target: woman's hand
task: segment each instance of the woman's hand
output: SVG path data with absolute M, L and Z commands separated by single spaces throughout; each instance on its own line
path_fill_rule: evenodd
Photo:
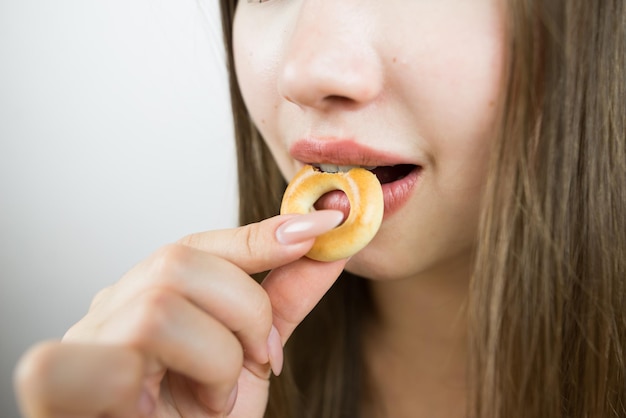
M 341 212 L 321 211 L 306 215 L 279 216 L 240 228 L 209 232 L 188 236 L 176 244 L 168 245 L 134 268 L 116 284 L 100 292 L 95 298 L 87 315 L 67 332 L 63 342 L 46 342 L 33 348 L 20 359 L 15 376 L 16 390 L 23 413 L 30 418 L 67 417 L 135 417 L 139 416 L 180 417 L 214 417 L 227 415 L 248 418 L 262 417 L 266 407 L 271 369 L 278 374 L 282 366 L 282 347 L 293 331 L 335 281 L 346 262 L 321 263 L 302 257 L 312 246 L 314 237 L 341 223 Z M 260 286 L 249 274 L 272 270 Z

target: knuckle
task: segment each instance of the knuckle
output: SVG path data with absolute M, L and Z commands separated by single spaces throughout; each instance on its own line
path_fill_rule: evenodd
M 240 228 L 236 230 L 236 235 L 237 234 L 235 242 L 242 243 L 241 248 L 236 249 L 239 251 L 244 251 L 246 256 L 250 258 L 258 256 L 259 250 L 259 236 L 260 234 L 256 225 L 252 224 Z
M 184 246 L 195 247 L 199 246 L 200 244 L 200 240 L 198 234 L 190 234 L 180 238 L 177 242 L 177 243 Z
M 28 388 L 32 388 L 34 384 L 45 380 L 45 376 L 49 375 L 55 364 L 55 356 L 57 344 L 49 342 L 44 342 L 31 347 L 21 358 L 18 362 L 14 374 L 14 380 L 16 388 L 21 389 Z
M 95 295 L 91 302 L 89 309 L 89 311 L 91 311 L 95 309 L 101 305 L 104 302 L 109 299 L 110 296 L 113 290 L 113 286 L 108 286 L 98 291 Z
M 46 416 L 50 411 L 50 404 L 59 385 L 59 376 L 64 373 L 60 369 L 63 364 L 63 348 L 61 343 L 55 342 L 42 342 L 32 347 L 19 359 L 13 372 L 13 385 L 18 403 L 27 416 Z
M 250 317 L 254 319 L 254 328 L 261 330 L 264 332 L 270 329 L 272 322 L 272 305 L 268 294 L 259 286 L 259 292 L 256 292 L 247 305 Z
M 62 341 L 66 342 L 71 341 L 79 341 L 81 338 L 81 336 L 89 335 L 92 333 L 86 332 L 84 325 L 83 327 L 83 323 L 84 319 L 78 322 L 73 325 L 67 330 L 63 336 Z
M 156 252 L 152 260 L 151 266 L 152 274 L 157 280 L 161 280 L 167 282 L 174 278 L 179 277 L 186 268 L 190 261 L 190 249 L 180 244 L 170 244 L 163 247 Z
M 171 316 L 176 310 L 176 296 L 164 289 L 160 288 L 157 288 L 146 291 L 140 298 L 135 309 L 135 316 L 132 321 L 132 325 L 129 330 L 130 334 L 129 337 L 131 345 L 142 346 L 151 342 L 153 338 L 166 332 L 171 322 Z

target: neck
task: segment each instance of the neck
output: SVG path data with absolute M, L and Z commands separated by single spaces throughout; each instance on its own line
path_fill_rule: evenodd
M 366 328 L 365 339 L 366 352 L 365 356 L 369 369 L 372 391 L 380 398 L 374 401 L 385 416 L 435 417 L 440 416 L 450 417 L 463 415 L 466 377 L 466 350 L 467 326 L 465 310 L 469 277 L 469 260 L 460 260 L 441 269 L 412 278 L 394 281 L 371 281 L 370 286 L 375 313 Z

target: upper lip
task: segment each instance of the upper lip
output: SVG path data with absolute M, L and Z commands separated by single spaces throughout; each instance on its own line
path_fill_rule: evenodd
M 320 164 L 374 166 L 389 166 L 401 164 L 415 164 L 399 156 L 386 152 L 374 149 L 359 143 L 351 139 L 332 139 L 301 139 L 297 141 L 291 146 L 290 151 L 291 156 L 297 160 L 306 164 Z

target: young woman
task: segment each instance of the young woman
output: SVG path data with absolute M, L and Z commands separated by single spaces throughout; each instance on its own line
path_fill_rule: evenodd
M 242 228 L 196 234 L 163 248 L 96 297 L 88 314 L 67 333 L 63 341 L 40 344 L 24 356 L 16 373 L 16 388 L 25 417 L 87 416 L 233 417 L 626 417 L 626 111 L 626 6 L 623 1 L 518 0 L 356 1 L 305 0 L 221 1 L 231 78 L 231 87 L 238 148 Z M 349 259 L 324 264 L 303 257 L 317 235 L 337 226 L 348 209 L 341 195 L 320 200 L 317 213 L 276 216 L 285 185 L 303 164 L 365 165 L 381 179 L 385 201 L 384 223 L 370 245 Z

